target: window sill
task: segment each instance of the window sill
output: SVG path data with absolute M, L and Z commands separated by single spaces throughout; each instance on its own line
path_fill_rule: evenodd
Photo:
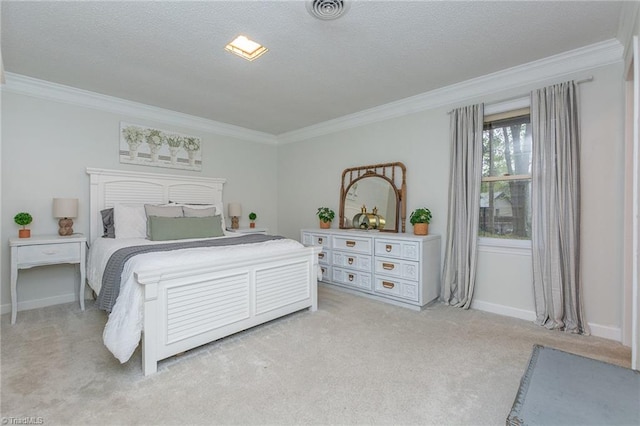
M 479 237 L 478 242 L 478 248 L 480 252 L 503 254 L 513 255 L 530 256 L 532 252 L 530 240 L 514 240 L 495 238 Z

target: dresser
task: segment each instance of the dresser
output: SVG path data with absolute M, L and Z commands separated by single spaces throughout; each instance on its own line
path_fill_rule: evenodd
M 302 229 L 301 234 L 302 244 L 320 246 L 324 249 L 319 255 L 319 264 L 322 270 L 322 282 L 367 295 L 374 298 L 414 309 L 420 309 L 439 296 L 440 284 L 440 263 L 441 239 L 439 235 L 418 236 L 404 233 L 387 233 L 375 231 L 320 229 Z
M 49 235 L 34 236 L 30 238 L 10 238 L 9 242 L 11 249 L 11 301 L 12 305 L 11 324 L 15 324 L 17 313 L 17 294 L 18 270 L 41 266 L 59 264 L 78 264 L 80 272 L 79 293 L 80 310 L 84 310 L 84 293 L 86 272 L 85 268 L 86 254 L 86 237 L 81 234 L 74 234 L 69 236 Z

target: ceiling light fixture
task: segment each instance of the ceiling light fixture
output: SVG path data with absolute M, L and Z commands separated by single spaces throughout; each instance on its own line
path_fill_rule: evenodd
M 306 2 L 306 6 L 309 13 L 315 18 L 323 20 L 333 20 L 338 18 L 348 11 L 350 2 L 342 0 L 312 0 Z
M 256 59 L 268 51 L 268 49 L 256 42 L 251 40 L 245 36 L 241 35 L 235 39 L 231 42 L 225 46 L 225 50 L 233 53 L 247 60 L 252 61 Z

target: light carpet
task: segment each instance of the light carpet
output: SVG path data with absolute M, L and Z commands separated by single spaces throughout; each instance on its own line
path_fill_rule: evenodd
M 630 366 L 630 349 L 609 340 L 550 331 L 525 321 L 472 310 L 466 311 L 438 304 L 418 312 L 321 286 L 319 292 L 319 310 L 313 313 L 306 310 L 204 346 L 160 363 L 157 375 L 143 377 L 139 349 L 128 363 L 122 365 L 102 346 L 101 337 L 107 314 L 90 306 L 84 313 L 73 303 L 18 313 L 17 325 L 11 326 L 9 314 L 1 316 L 1 415 L 8 424 L 27 418 L 41 419 L 46 425 L 65 424 L 134 425 L 233 424 L 469 424 L 505 424 L 534 343 L 550 346 L 626 367 Z

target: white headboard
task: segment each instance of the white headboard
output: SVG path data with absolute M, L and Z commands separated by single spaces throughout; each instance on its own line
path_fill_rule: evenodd
M 104 234 L 100 210 L 113 207 L 117 203 L 141 203 L 158 204 L 170 202 L 201 204 L 222 204 L 223 186 L 227 179 L 222 178 L 212 178 L 172 175 L 91 168 L 87 168 L 87 172 L 90 176 L 90 242 Z

